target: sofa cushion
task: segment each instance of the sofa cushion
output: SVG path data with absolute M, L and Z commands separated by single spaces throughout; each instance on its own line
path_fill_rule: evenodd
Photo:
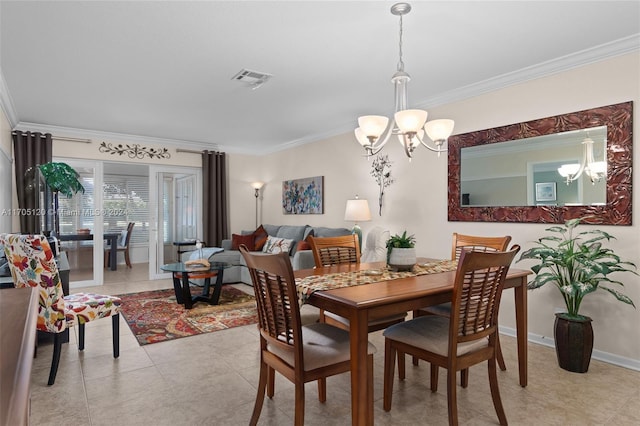
M 211 259 L 212 261 L 229 263 L 233 265 L 237 265 L 241 264 L 240 260 L 242 257 L 240 252 L 236 250 L 230 250 L 228 251 L 226 250 L 215 254 Z M 225 274 L 226 276 L 226 271 Z
M 275 254 L 280 253 L 289 253 L 293 245 L 294 239 L 289 239 L 269 236 L 264 246 L 262 251 L 265 253 Z
M 305 225 L 301 226 L 283 225 L 279 229 L 275 236 L 282 238 L 291 239 L 295 241 L 299 241 L 304 239 L 305 229 L 308 227 Z
M 279 225 L 274 225 L 264 224 L 260 226 L 266 231 L 268 235 L 275 236 L 277 236 L 278 231 L 280 227 Z
M 276 236 L 280 238 L 293 239 L 293 244 L 290 253 L 293 257 L 297 249 L 297 243 L 302 240 L 303 240 L 307 229 L 310 228 L 308 225 L 297 226 L 289 225 L 281 225 L 276 235 Z
M 232 250 L 238 250 L 243 243 L 249 251 L 255 251 L 255 238 L 253 232 L 252 234 L 244 235 L 232 234 Z
M 348 235 L 352 234 L 351 230 L 344 228 L 338 228 L 318 227 L 314 227 L 314 237 L 332 237 Z

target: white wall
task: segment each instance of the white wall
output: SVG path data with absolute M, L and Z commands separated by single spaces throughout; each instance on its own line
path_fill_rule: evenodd
M 384 151 L 393 163 L 391 171 L 395 181 L 385 192 L 382 216 L 377 213 L 378 188 L 370 173 L 371 162 L 362 156 L 363 151 L 350 133 L 260 158 L 231 156 L 229 169 L 231 216 L 231 232 L 254 228 L 254 194 L 248 183 L 256 179 L 266 182 L 262 203 L 264 211 L 260 222 L 274 224 L 302 224 L 352 227 L 343 220 L 345 201 L 356 193 L 369 200 L 374 220 L 361 224 L 365 234 L 373 226 L 382 226 L 394 233 L 405 230 L 417 236 L 417 251 L 420 256 L 444 258 L 450 256 L 450 240 L 453 232 L 476 235 L 511 235 L 514 241 L 525 249 L 549 227 L 542 224 L 523 224 L 447 222 L 447 155 L 440 158 L 425 149 L 419 149 L 410 164 L 399 145 L 391 141 Z M 633 53 L 559 74 L 521 84 L 430 110 L 430 119 L 452 117 L 456 122 L 456 134 L 494 127 L 632 100 L 636 102 L 634 114 L 634 135 L 640 134 L 640 119 L 638 115 L 640 96 L 640 53 Z M 640 311 L 617 301 L 603 291 L 588 296 L 583 303 L 582 313 L 593 318 L 596 355 L 635 368 L 640 368 Z M 315 176 L 325 176 L 325 213 L 321 215 L 283 215 L 280 205 L 282 180 Z M 552 336 L 555 309 L 564 305 L 556 288 L 549 287 L 529 292 L 529 332 L 535 337 Z M 611 245 L 622 257 L 640 264 L 640 240 L 638 218 L 634 217 L 634 225 L 630 227 L 601 226 L 604 230 L 618 237 Z M 502 327 L 515 328 L 513 300 L 509 291 L 503 299 L 500 322 Z M 640 306 L 640 278 L 628 274 L 620 278 L 626 283 L 625 292 Z M 634 177 L 634 186 L 640 191 L 638 172 Z M 639 161 L 640 152 L 636 149 L 633 161 Z M 522 262 L 515 267 L 526 268 L 529 264 Z
M 13 183 L 12 156 L 11 127 L 3 109 L 0 107 L 0 181 L 2 182 L 0 190 L 0 232 L 12 232 L 12 215 L 6 214 L 6 210 L 12 209 L 12 194 L 16 191 L 12 191 Z

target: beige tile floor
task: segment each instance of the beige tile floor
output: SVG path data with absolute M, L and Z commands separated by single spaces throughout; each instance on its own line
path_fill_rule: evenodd
M 51 346 L 41 345 L 33 367 L 31 425 L 246 425 L 249 421 L 254 401 L 258 374 L 258 339 L 255 325 L 247 326 L 140 347 L 122 318 L 120 358 L 114 360 L 111 353 L 111 320 L 96 321 L 87 325 L 85 351 L 78 352 L 73 330 L 70 343 L 64 346 L 56 383 L 52 386 L 46 385 L 51 358 Z M 640 373 L 593 360 L 587 374 L 568 373 L 557 366 L 553 349 L 533 344 L 529 344 L 529 384 L 525 389 L 518 385 L 515 339 L 503 335 L 501 339 L 508 370 L 499 374 L 499 383 L 507 417 L 511 425 L 640 425 Z M 429 369 L 425 362 L 416 367 L 407 362 L 407 379 L 394 385 L 393 405 L 390 412 L 383 412 L 382 405 L 383 339 L 380 332 L 369 335 L 378 350 L 375 359 L 375 424 L 383 425 L 447 424 L 445 373 L 440 375 L 439 392 L 431 393 L 428 386 Z M 350 425 L 350 378 L 346 374 L 328 379 L 328 398 L 325 404 L 318 403 L 315 383 L 307 383 L 305 425 Z M 471 368 L 469 388 L 458 388 L 459 424 L 474 425 L 498 424 L 491 400 L 485 366 Z M 114 294 L 170 287 L 170 280 L 146 281 L 147 265 L 134 265 L 133 269 L 119 268 L 106 285 L 94 290 Z M 293 386 L 278 375 L 275 398 L 265 401 L 259 424 L 283 425 L 293 423 Z M 312 307 L 303 307 L 304 315 L 310 320 L 316 314 Z M 250 287 L 240 284 L 239 288 L 250 291 Z

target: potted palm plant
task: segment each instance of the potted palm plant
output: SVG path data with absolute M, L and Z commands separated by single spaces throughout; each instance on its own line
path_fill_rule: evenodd
M 387 252 L 387 264 L 393 269 L 397 271 L 406 271 L 411 270 L 416 263 L 415 240 L 415 235 L 408 235 L 405 230 L 402 235 L 396 234 L 391 236 L 386 242 Z
M 587 372 L 590 360 L 593 346 L 593 332 L 591 324 L 592 319 L 579 313 L 580 307 L 584 297 L 600 289 L 610 293 L 618 300 L 635 308 L 633 301 L 617 289 L 624 284 L 609 277 L 613 272 L 630 272 L 636 274 L 634 263 L 622 260 L 612 249 L 604 247 L 603 243 L 616 238 L 600 229 L 578 232 L 576 228 L 585 217 L 566 221 L 564 226 L 554 226 L 545 230 L 554 234 L 542 237 L 533 244 L 537 246 L 523 252 L 518 262 L 525 259 L 534 259 L 540 261 L 531 268 L 536 277 L 527 285 L 529 290 L 537 289 L 549 283 L 557 287 L 563 297 L 567 312 L 555 314 L 554 335 L 558 362 L 561 368 L 574 372 Z
M 80 192 L 84 193 L 84 188 L 79 179 L 80 177 L 76 170 L 67 164 L 60 162 L 50 162 L 37 166 L 40 172 L 43 176 L 47 185 L 52 192 L 53 196 L 53 218 L 54 224 L 53 229 L 56 236 L 60 234 L 59 227 L 59 223 L 58 210 L 59 206 L 58 199 L 60 193 L 68 197 L 72 196 L 76 193 Z

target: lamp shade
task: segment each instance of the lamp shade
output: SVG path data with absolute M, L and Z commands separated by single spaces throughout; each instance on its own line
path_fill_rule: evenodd
M 428 115 L 427 111 L 414 109 L 405 110 L 399 111 L 394 114 L 395 121 L 398 127 L 402 133 L 417 133 L 424 125 L 426 121 Z
M 371 216 L 367 199 L 348 199 L 346 205 L 344 221 L 352 221 L 356 222 L 369 221 L 371 220 Z
M 388 117 L 382 116 L 371 115 L 367 116 L 362 116 L 358 118 L 358 123 L 361 130 L 365 136 L 370 137 L 380 137 L 386 128 L 389 120 Z
M 572 163 L 574 164 L 565 164 L 558 168 L 558 172 L 561 176 L 566 178 L 566 177 L 575 175 L 578 171 L 580 168 L 580 164 L 576 163 Z
M 429 138 L 433 141 L 446 140 L 450 136 L 453 131 L 454 125 L 454 121 L 450 119 L 439 119 L 437 120 L 433 120 L 425 124 L 425 129 Z
M 607 170 L 607 163 L 604 161 L 597 161 L 590 164 L 589 171 L 592 173 L 602 174 L 606 174 Z
M 360 127 L 359 127 L 354 130 L 354 131 L 357 141 L 363 146 L 365 146 L 370 145 L 370 141 L 368 140 L 366 136 L 363 132 Z
M 261 189 L 263 187 L 264 183 L 262 182 L 253 182 L 252 184 L 251 182 L 251 187 L 257 190 Z

